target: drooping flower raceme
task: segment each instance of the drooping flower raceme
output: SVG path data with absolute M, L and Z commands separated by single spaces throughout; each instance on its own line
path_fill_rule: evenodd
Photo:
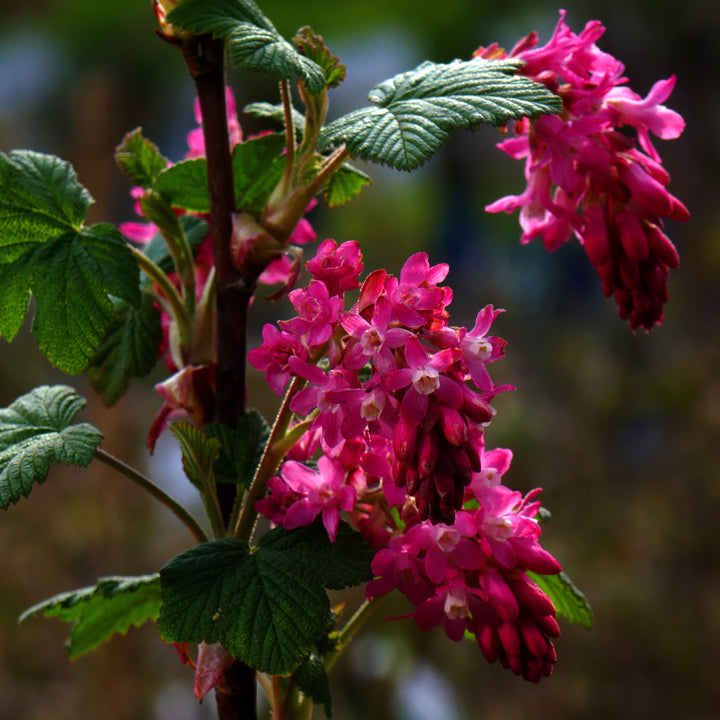
M 537 490 L 524 497 L 499 483 L 512 457 L 508 450 L 484 451 L 484 429 L 493 417 L 492 397 L 509 387 L 494 384 L 486 366 L 503 356 L 505 341 L 488 333 L 499 312 L 489 305 L 479 312 L 472 330 L 449 325 L 450 288 L 441 285 L 449 269 L 445 264 L 431 266 L 425 252 L 411 256 L 397 277 L 379 269 L 369 274 L 361 286 L 357 302 L 345 311 L 345 291 L 357 288 L 363 261 L 357 243 L 324 242 L 307 266 L 313 276 L 308 285 L 289 294 L 297 315 L 263 330 L 263 345 L 249 353 L 249 360 L 280 395 L 294 376 L 305 386 L 291 391 L 290 407 L 298 419 L 309 423 L 307 433 L 268 484 L 269 495 L 254 506 L 267 518 L 290 529 L 310 524 L 319 514 L 331 540 L 335 541 L 342 512 L 376 551 L 372 567 L 376 577 L 366 588 L 370 598 L 398 588 L 415 607 L 410 615 L 423 631 L 440 624 L 453 641 L 473 634 L 485 656 L 533 682 L 550 673 L 556 657 L 551 640 L 559 634 L 553 604 L 526 573 L 556 574 L 561 566 L 539 545 Z M 317 470 L 306 464 L 319 451 Z
M 675 86 L 675 77 L 657 82 L 644 99 L 627 87 L 623 64 L 597 47 L 596 42 L 606 29 L 597 21 L 589 22 L 578 36 L 568 28 L 563 10 L 551 40 L 539 48 L 535 32 L 518 42 L 509 55 L 525 62 L 520 72 L 548 87 L 563 100 L 561 116 L 546 115 L 532 121 L 525 119 L 514 126 L 515 134 L 497 146 L 514 159 L 525 159 L 526 190 L 519 195 L 503 197 L 485 208 L 491 212 L 520 210 L 523 244 L 541 236 L 547 249 L 553 251 L 576 234 L 601 279 L 605 296 L 614 295 L 620 317 L 627 320 L 633 330 L 641 326 L 647 330 L 662 322 L 669 270 L 679 265 L 677 251 L 662 229 L 664 220 L 685 221 L 690 216 L 682 203 L 665 189 L 670 179 L 650 138 L 651 133 L 662 139 L 678 138 L 685 126 L 681 116 L 663 105 Z M 504 52 L 495 45 L 476 50 L 475 57 L 505 57 Z

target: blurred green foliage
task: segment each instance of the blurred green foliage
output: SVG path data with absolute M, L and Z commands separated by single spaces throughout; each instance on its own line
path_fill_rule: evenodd
M 397 272 L 407 254 L 424 248 L 434 261 L 452 263 L 453 322 L 471 325 L 478 309 L 489 302 L 508 311 L 496 321 L 496 332 L 509 341 L 506 359 L 494 366 L 494 377 L 519 389 L 498 397 L 488 442 L 515 450 L 507 482 L 523 490 L 543 486 L 543 503 L 554 513 L 543 534 L 544 545 L 556 555 L 593 604 L 597 626 L 590 632 L 564 624 L 555 674 L 535 687 L 486 662 L 471 643 L 452 644 L 441 631 L 421 634 L 410 620 L 384 624 L 383 618 L 410 610 L 401 598 L 389 598 L 330 675 L 335 713 L 341 719 L 422 720 L 438 702 L 437 718 L 498 720 L 527 718 L 712 720 L 720 703 L 720 536 L 716 531 L 720 500 L 720 294 L 720 211 L 717 174 L 720 164 L 720 98 L 712 71 L 720 66 L 720 7 L 715 0 L 642 0 L 614 5 L 572 0 L 564 4 L 574 31 L 596 17 L 609 28 L 599 45 L 624 61 L 632 88 L 644 95 L 655 80 L 677 73 L 678 85 L 668 104 L 683 114 L 689 127 L 678 141 L 657 144 L 673 180 L 670 188 L 693 213 L 690 224 L 667 228 L 680 249 L 681 269 L 673 274 L 665 323 L 650 334 L 632 335 L 605 298 L 580 248 L 571 243 L 549 256 L 539 244 L 519 248 L 517 217 L 486 216 L 484 205 L 523 186 L 521 166 L 495 152 L 496 130 L 457 134 L 441 154 L 412 176 L 370 167 L 375 184 L 348 206 L 331 213 L 318 209 L 311 218 L 320 236 L 361 241 L 369 270 L 382 264 Z M 123 480 L 92 467 L 54 472 L 41 489 L 0 518 L 3 578 L 0 588 L 0 716 L 31 720 L 209 718 L 212 708 L 192 704 L 190 672 L 149 628 L 134 631 L 70 666 L 61 646 L 67 628 L 47 620 L 14 625 L 22 609 L 57 592 L 93 583 L 99 575 L 150 573 L 189 544 L 189 538 Z M 111 157 L 123 134 L 139 124 L 173 161 L 184 153 L 184 135 L 193 125 L 191 89 L 178 54 L 156 37 L 149 1 L 37 0 L 0 8 L 0 150 L 27 146 L 68 158 L 97 200 L 92 221 L 133 219 L 127 184 Z M 269 0 L 260 4 L 285 36 L 309 23 L 348 64 L 348 81 L 332 95 L 331 117 L 365 103 L 365 93 L 376 83 L 427 58 L 444 62 L 496 41 L 508 47 L 533 28 L 545 43 L 557 19 L 557 7 L 543 0 L 480 4 L 471 0 L 340 3 Z M 106 449 L 143 466 L 145 433 L 160 401 L 147 392 L 160 370 L 108 412 L 79 377 L 72 381 L 92 402 L 84 415 L 106 434 Z M 68 380 L 52 371 L 25 334 L 11 346 L 0 340 L 0 406 L 36 385 Z M 275 83 L 247 73 L 230 74 L 240 107 L 254 100 L 277 101 Z M 153 467 L 172 481 L 180 469 L 163 470 L 162 458 L 175 460 L 173 440 L 164 439 Z M 270 413 L 277 399 L 256 393 L 253 402 Z M 276 311 L 257 302 L 257 328 Z M 245 118 L 245 129 L 256 132 L 258 120 Z

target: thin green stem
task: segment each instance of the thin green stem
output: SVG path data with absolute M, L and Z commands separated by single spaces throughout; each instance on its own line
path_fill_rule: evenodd
M 229 525 L 233 536 L 242 539 L 249 540 L 257 516 L 257 512 L 254 507 L 256 502 L 264 497 L 268 480 L 273 474 L 286 452 L 284 446 L 279 453 L 276 445 L 277 441 L 282 439 L 286 433 L 293 413 L 290 408 L 291 401 L 295 395 L 305 384 L 305 379 L 295 376 L 292 381 L 286 393 L 277 415 L 262 457 L 250 486 L 241 504 L 239 496 L 236 500 L 233 516 L 237 517 L 236 523 Z
M 138 249 L 131 246 L 132 252 L 140 267 L 161 290 L 170 306 L 172 315 L 178 329 L 180 344 L 183 354 L 188 354 L 192 346 L 192 323 L 183 300 L 175 287 L 160 267 Z M 188 358 L 183 358 L 182 366 Z
M 95 452 L 95 457 L 110 467 L 122 474 L 148 492 L 159 501 L 180 520 L 200 543 L 208 541 L 208 536 L 190 513 L 173 498 L 138 471 L 99 447 Z
M 285 166 L 281 186 L 283 190 L 283 195 L 288 192 L 292 182 L 292 176 L 294 168 L 295 154 L 295 133 L 289 84 L 288 80 L 285 79 L 280 82 L 280 86 L 284 117 L 286 144 L 286 151 Z
M 319 172 L 308 185 L 307 189 L 312 195 L 316 195 L 329 180 L 332 176 L 343 164 L 350 156 L 344 144 L 327 157 Z
M 339 655 L 350 642 L 357 632 L 367 619 L 371 610 L 376 603 L 377 598 L 367 599 L 363 602 L 340 632 L 337 638 L 336 644 L 334 649 L 324 657 L 324 664 L 327 672 L 329 671 L 337 659 Z

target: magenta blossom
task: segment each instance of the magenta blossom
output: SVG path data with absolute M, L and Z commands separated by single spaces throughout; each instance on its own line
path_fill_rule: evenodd
M 317 472 L 299 462 L 289 460 L 284 463 L 281 469 L 281 483 L 277 477 L 270 484 L 272 492 L 270 498 L 255 503 L 258 511 L 269 516 L 275 522 L 281 521 L 285 528 L 290 529 L 309 525 L 319 514 L 330 539 L 333 543 L 337 536 L 341 511 L 350 512 L 355 504 L 355 492 L 353 487 L 345 484 L 345 471 L 341 464 L 322 455 L 318 462 Z M 282 497 L 290 495 L 290 501 L 285 503 Z
M 685 221 L 690 217 L 685 206 L 665 188 L 670 180 L 650 139 L 650 132 L 662 139 L 676 139 L 684 129 L 683 117 L 663 105 L 675 85 L 675 77 L 657 82 L 644 99 L 627 87 L 623 64 L 594 44 L 606 30 L 598 21 L 589 22 L 578 36 L 566 24 L 563 10 L 553 36 L 545 46 L 537 48 L 537 37 L 533 32 L 515 46 L 509 55 L 525 62 L 520 72 L 545 85 L 562 99 L 563 109 L 561 116 L 548 115 L 514 124 L 516 135 L 497 145 L 514 159 L 525 159 L 526 190 L 522 194 L 501 198 L 485 208 L 491 212 L 511 212 L 519 208 L 523 243 L 540 236 L 548 250 L 556 250 L 574 234 L 580 241 L 600 277 L 606 296 L 614 295 L 620 317 L 627 320 L 632 330 L 662 322 L 669 270 L 678 267 L 677 251 L 662 230 L 664 220 Z M 474 55 L 481 57 L 505 56 L 496 46 L 479 49 Z M 626 127 L 636 132 L 639 146 L 623 131 Z

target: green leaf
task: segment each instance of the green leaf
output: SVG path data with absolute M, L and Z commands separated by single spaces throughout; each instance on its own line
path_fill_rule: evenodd
M 169 429 L 178 441 L 180 445 L 184 472 L 193 485 L 203 494 L 208 486 L 214 486 L 214 478 L 213 465 L 220 451 L 220 442 L 216 439 L 207 437 L 202 429 L 188 422 L 184 421 L 170 424 Z
M 332 54 L 321 36 L 316 34 L 308 25 L 298 30 L 294 39 L 295 47 L 305 56 L 311 59 L 321 67 L 325 74 L 327 88 L 334 88 L 339 86 L 346 77 L 346 66 L 340 62 L 340 58 Z
M 43 616 L 49 618 L 56 617 L 73 624 L 66 646 L 70 659 L 75 659 L 94 649 L 117 633 L 126 633 L 132 624 L 137 627 L 149 620 L 156 620 L 159 613 L 160 603 L 160 583 L 158 574 L 133 577 L 107 577 L 99 579 L 96 585 L 56 595 L 27 609 L 19 618 L 20 622 L 32 617 Z
M 172 165 L 163 170 L 158 176 L 152 189 L 163 194 L 173 207 L 182 208 L 189 212 L 202 213 L 209 213 L 210 207 L 207 173 L 207 163 L 205 158 L 196 158 Z
M 155 306 L 153 298 L 147 294 L 143 294 L 141 305 L 137 311 L 125 302 L 120 300 L 115 301 L 115 317 L 96 353 L 91 359 L 86 371 L 87 376 L 94 389 L 102 394 L 105 405 L 110 406 L 126 393 L 131 377 L 141 378 L 148 374 L 156 364 L 158 356 L 158 350 L 162 341 L 162 331 L 159 312 Z
M 241 416 L 235 429 L 220 423 L 207 424 L 203 428 L 208 437 L 215 438 L 221 442 L 220 454 L 214 466 L 216 482 L 238 483 L 241 487 L 248 487 L 253 478 L 270 435 L 270 428 L 265 420 L 256 409 L 252 408 Z
M 281 36 L 271 22 L 251 0 L 186 0 L 168 15 L 168 22 L 177 27 L 199 34 L 211 33 L 214 37 L 226 39 L 230 57 L 234 65 L 269 74 L 278 74 L 283 78 L 290 78 L 296 75 L 304 79 L 311 93 L 320 93 L 325 87 L 325 73 L 316 63 L 300 54 L 293 46 Z
M 140 305 L 139 274 L 137 263 L 120 233 L 110 225 L 102 224 L 86 227 L 82 224 L 92 199 L 79 182 L 71 166 L 55 157 L 27 151 L 16 151 L 7 155 L 0 153 L 0 306 L 0 333 L 10 341 L 16 335 L 27 312 L 29 296 L 33 294 L 38 305 L 32 330 L 42 350 L 53 364 L 70 374 L 82 371 L 97 348 L 114 316 L 111 295 L 125 300 L 136 308 Z
M 371 580 L 373 575 L 370 565 L 375 554 L 360 534 L 343 521 L 340 522 L 335 542 L 331 542 L 320 518 L 317 518 L 311 525 L 290 531 L 280 527 L 271 530 L 262 537 L 258 545 L 262 547 L 271 547 L 282 552 L 291 554 L 299 565 L 312 567 L 323 587 L 334 590 L 339 590 Z
M 571 622 L 591 630 L 593 623 L 592 610 L 585 596 L 575 585 L 564 572 L 554 575 L 540 575 L 527 570 L 527 575 L 546 593 L 555 606 L 557 613 Z
M 99 224 L 59 236 L 33 248 L 2 269 L 0 276 L 0 298 L 8 292 L 13 302 L 0 309 L 0 329 L 10 341 L 26 311 L 17 300 L 21 293 L 31 291 L 36 300 L 36 311 L 32 329 L 41 350 L 52 363 L 68 374 L 80 373 L 98 348 L 115 314 L 111 295 L 124 299 L 137 308 L 140 304 L 138 266 L 122 236 L 112 225 Z
M 61 463 L 77 466 L 88 466 L 102 440 L 102 433 L 87 423 L 72 425 L 75 416 L 87 402 L 69 386 L 41 386 L 15 400 L 9 407 L 0 410 L 0 505 L 4 510 L 30 494 L 33 483 L 43 483 L 48 475 L 50 463 Z
M 246 542 L 238 539 L 226 538 L 197 546 L 172 559 L 161 571 L 162 602 L 159 619 L 159 631 L 162 638 L 171 642 L 220 642 L 231 655 L 260 671 L 276 675 L 289 675 L 309 652 L 316 634 L 324 627 L 329 611 L 329 600 L 311 568 L 299 566 L 291 553 L 283 553 L 272 547 L 260 547 L 250 551 Z
M 248 104 L 244 107 L 243 112 L 256 117 L 271 119 L 283 126 L 285 122 L 284 109 L 282 104 L 274 104 L 267 102 L 256 102 Z M 293 124 L 298 138 L 301 138 L 304 132 L 305 124 L 305 116 L 296 109 L 292 107 Z
M 405 170 L 413 170 L 434 154 L 456 128 L 475 129 L 481 122 L 502 126 L 510 120 L 561 111 L 560 100 L 543 86 L 515 73 L 521 62 L 512 59 L 498 60 L 473 59 L 469 61 L 454 61 L 448 64 L 425 62 L 413 70 L 396 76 L 373 88 L 368 97 L 377 107 L 362 108 L 336 120 L 321 131 L 317 146 L 322 150 L 345 144 L 351 156 Z
M 371 178 L 360 170 L 348 163 L 344 163 L 337 172 L 333 174 L 324 190 L 323 199 L 327 206 L 332 208 L 340 206 L 350 201 L 366 186 L 372 184 Z
M 160 174 L 167 168 L 168 160 L 162 156 L 156 145 L 143 136 L 141 127 L 126 134 L 121 144 L 116 148 L 115 159 L 118 166 L 127 176 L 132 184 L 146 189 L 151 188 Z
M 268 198 L 281 178 L 285 162 L 282 152 L 285 146 L 284 134 L 269 134 L 237 144 L 233 150 L 232 161 L 236 210 L 260 213 L 264 208 Z
M 163 270 L 167 274 L 175 271 L 175 265 L 167 247 L 167 243 L 161 233 L 157 233 L 144 248 L 144 254 Z M 191 215 L 183 215 L 179 220 L 184 233 L 195 255 L 199 246 L 206 240 L 208 233 L 208 224 L 203 220 Z M 147 283 L 152 283 L 148 278 Z
M 56 157 L 28 151 L 13 151 L 8 155 L 0 152 L 0 263 L 9 263 L 21 256 L 31 247 L 72 230 L 80 231 L 92 199 L 88 192 L 78 181 L 74 170 L 70 164 Z
M 297 685 L 307 697 L 311 698 L 314 704 L 323 704 L 325 713 L 328 718 L 332 718 L 332 709 L 329 683 L 327 673 L 323 664 L 322 660 L 313 653 L 311 653 L 296 670 L 293 674 L 293 679 Z

